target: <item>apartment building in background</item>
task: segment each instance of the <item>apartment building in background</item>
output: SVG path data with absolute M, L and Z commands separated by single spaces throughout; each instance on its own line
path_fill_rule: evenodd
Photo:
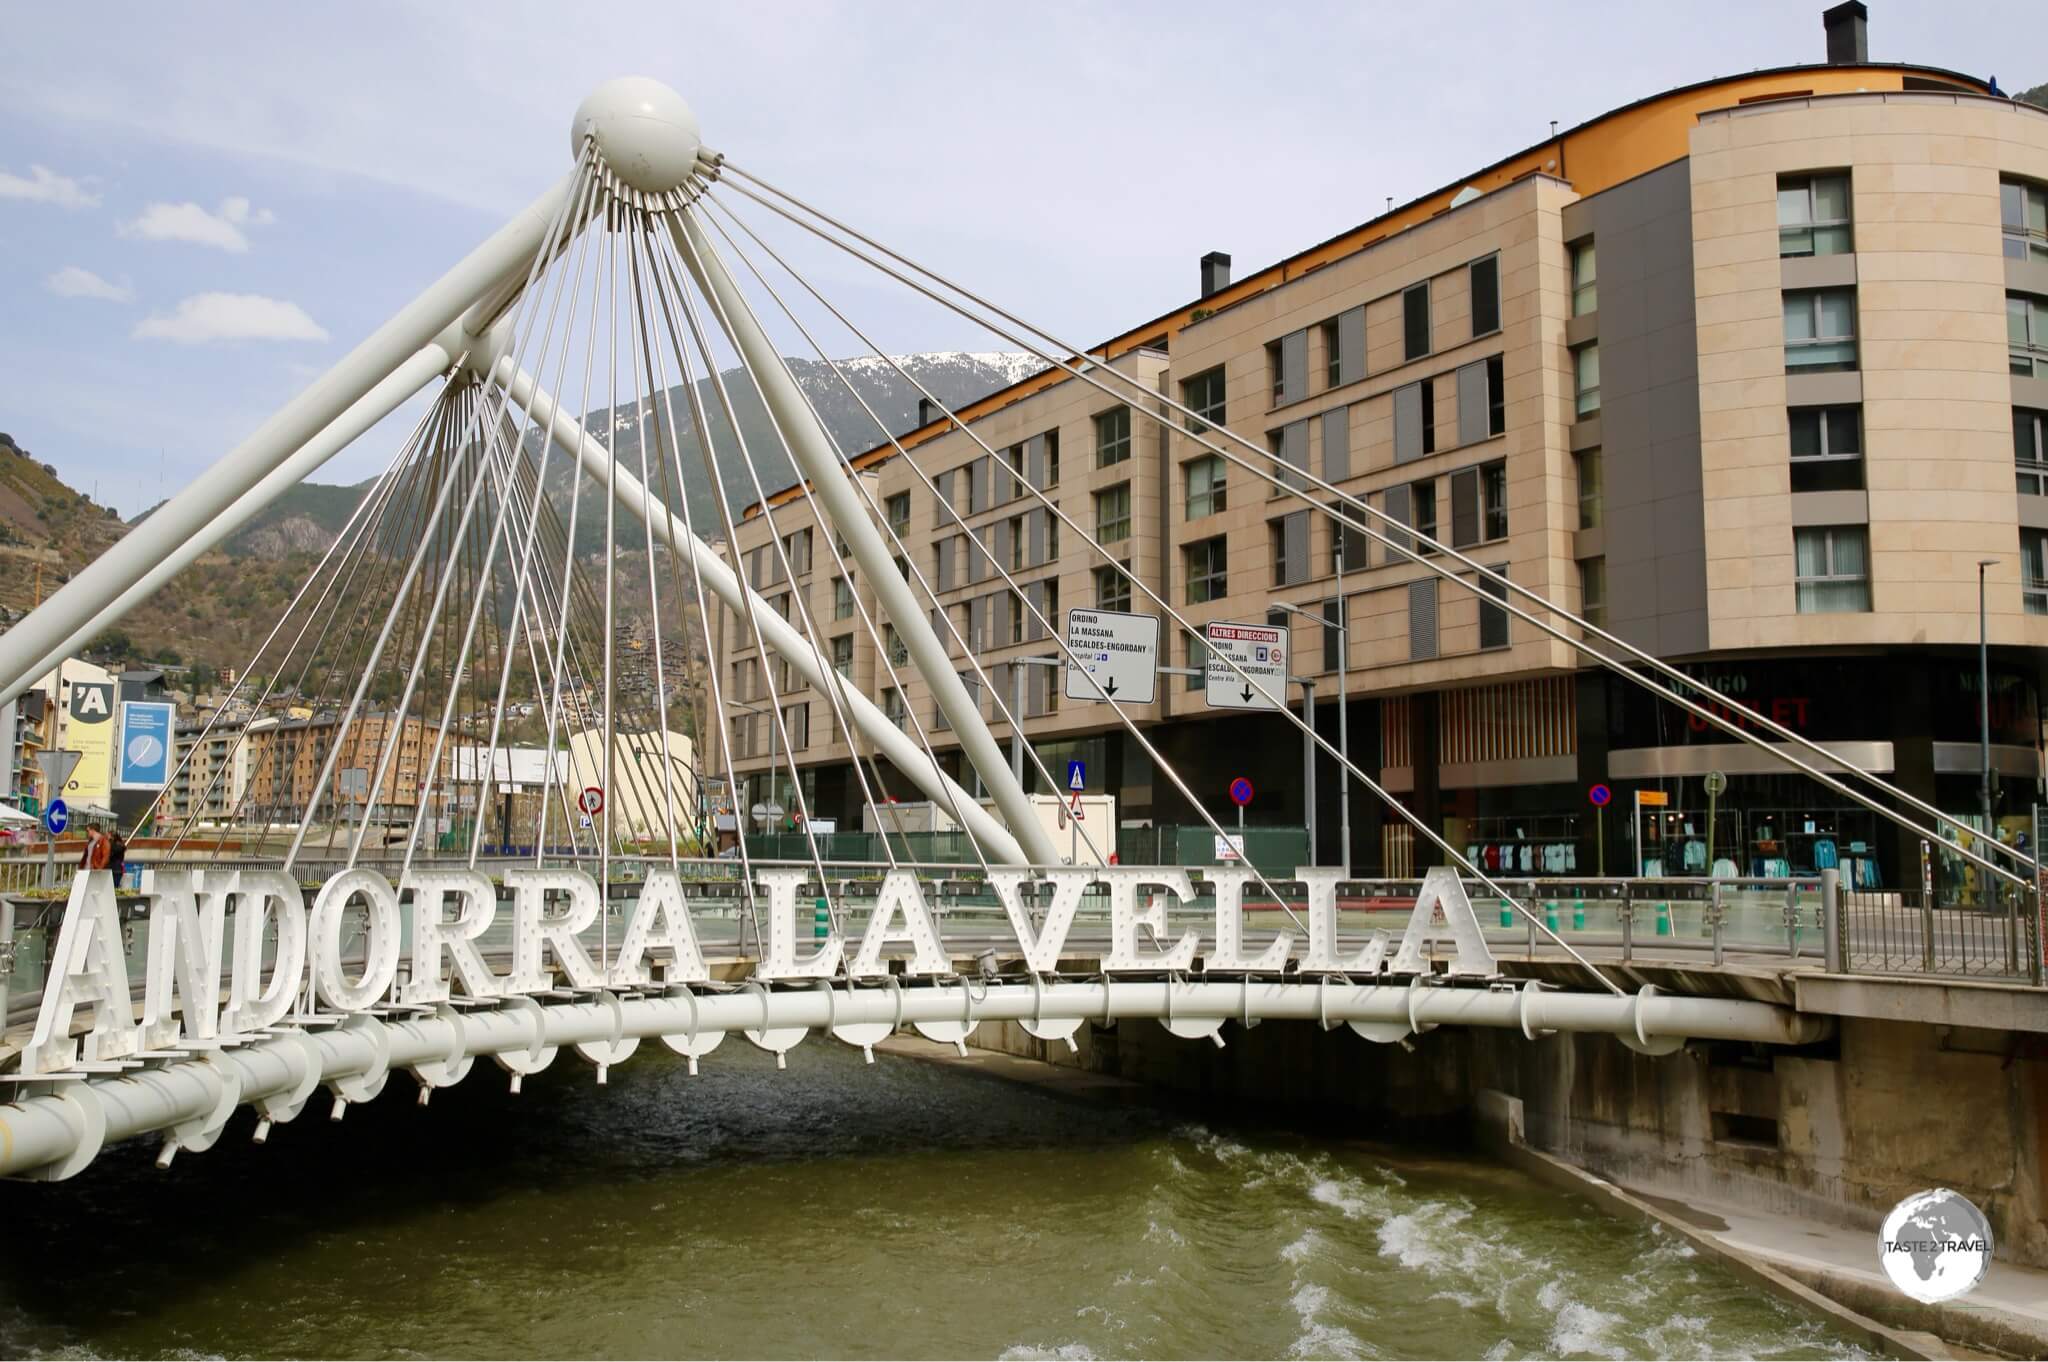
M 1043 622 L 1085 605 L 1287 628 L 1292 673 L 1314 681 L 1318 733 L 1335 742 L 1341 649 L 1352 760 L 1434 828 L 1492 869 L 1591 871 L 1603 829 L 1608 873 L 1707 871 L 1705 775 L 1724 773 L 1711 853 L 1745 875 L 1838 866 L 1861 883 L 1917 877 L 1919 851 L 1874 817 L 1596 665 L 1495 604 L 1337 526 L 1244 464 L 1299 485 L 1301 469 L 1433 536 L 1953 813 L 1979 810 L 1978 583 L 1985 567 L 1997 822 L 2017 826 L 2042 779 L 2039 699 L 2048 633 L 2048 113 L 1992 94 L 1986 82 L 1942 69 L 1867 61 L 1864 6 L 1851 0 L 1824 15 L 1829 61 L 1706 81 L 1643 99 L 1567 130 L 1246 278 L 1230 281 L 1227 256 L 1204 259 L 1201 297 L 1096 348 L 1137 390 L 1041 373 L 963 410 L 970 434 L 935 420 L 851 462 L 935 599 L 931 615 L 1001 741 L 1011 732 L 990 692 L 1020 699 L 1024 732 L 1055 778 L 1078 756 L 1127 821 L 1197 821 L 1105 704 L 1065 700 Z M 843 574 L 794 488 L 748 511 L 731 551 L 737 568 L 785 616 L 803 591 L 833 666 L 931 744 L 970 788 L 950 732 L 893 637 L 874 647 L 859 619 L 881 614 L 860 573 Z M 727 610 L 719 641 L 734 767 L 767 791 L 790 746 L 815 811 L 857 818 L 861 792 L 828 699 L 753 646 L 744 618 Z M 1196 678 L 1163 677 L 1156 703 L 1126 710 L 1214 814 L 1238 774 L 1258 787 L 1252 822 L 1301 824 L 1307 813 L 1301 734 L 1280 718 L 1207 708 Z M 1432 858 L 1376 800 L 1353 794 L 1355 870 L 1407 874 Z M 1167 396 L 1271 453 L 1270 460 L 1219 458 L 1148 394 Z M 1324 755 L 1315 781 L 1321 860 L 1336 858 L 1338 767 Z M 1166 618 L 1166 663 L 1201 667 L 1202 638 Z M 1642 829 L 1626 813 L 1634 789 L 1661 790 L 1671 802 Z M 1587 802 L 1595 781 L 1616 791 L 1605 816 Z

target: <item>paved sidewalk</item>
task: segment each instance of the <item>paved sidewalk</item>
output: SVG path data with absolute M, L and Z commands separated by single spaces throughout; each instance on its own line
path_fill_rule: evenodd
M 2015 1356 L 2048 1356 L 2048 1272 L 1995 1260 L 1981 1285 L 1961 1299 L 1931 1307 L 1914 1302 L 1895 1289 L 1877 1262 L 1877 1231 L 1846 1228 L 1756 1211 L 1690 1195 L 1681 1202 L 1630 1188 L 1631 1193 L 1727 1246 L 1734 1254 L 1757 1257 L 1858 1311 L 1898 1327 L 1925 1330 L 1969 1347 L 1984 1347 Z

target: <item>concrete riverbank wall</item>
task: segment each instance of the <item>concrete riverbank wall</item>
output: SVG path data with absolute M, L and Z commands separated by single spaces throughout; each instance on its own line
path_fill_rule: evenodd
M 2028 1267 L 2048 1267 L 2048 1047 L 2037 1034 L 1844 1017 L 1829 1042 L 1796 1050 L 1701 1042 L 1665 1057 L 1642 1056 L 1606 1036 L 1557 1034 L 1531 1041 L 1516 1033 L 1443 1029 L 1416 1036 L 1409 1047 L 1372 1043 L 1349 1031 L 1298 1024 L 1225 1027 L 1226 1047 L 1177 1038 L 1155 1023 L 1085 1024 L 1071 1054 L 1063 1043 L 1041 1041 L 1014 1024 L 984 1023 L 973 1042 L 983 1048 L 1075 1066 L 1274 1115 L 1338 1123 L 1367 1136 L 1476 1142 L 1478 1095 L 1490 1089 L 1521 1099 L 1528 1143 L 1613 1181 L 1678 1202 L 1698 1197 L 1827 1224 L 1874 1230 L 1898 1199 L 1932 1187 L 1952 1187 L 1984 1209 L 1992 1221 L 1998 1257 Z

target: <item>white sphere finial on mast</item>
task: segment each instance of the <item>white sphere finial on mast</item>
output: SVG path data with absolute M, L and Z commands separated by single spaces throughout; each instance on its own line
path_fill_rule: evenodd
M 647 77 L 616 77 L 597 88 L 579 106 L 572 121 L 571 154 L 579 154 L 586 134 L 594 135 L 605 162 L 626 185 L 647 193 L 659 193 L 682 186 L 694 168 L 702 142 L 697 118 L 687 103 L 667 85 Z

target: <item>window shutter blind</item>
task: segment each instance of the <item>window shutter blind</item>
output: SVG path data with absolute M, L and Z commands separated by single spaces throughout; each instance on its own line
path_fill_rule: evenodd
M 1398 388 L 1394 394 L 1394 455 L 1396 464 L 1420 458 L 1423 453 L 1422 428 L 1424 415 L 1422 407 L 1422 387 L 1418 382 Z
M 1026 476 L 1033 487 L 1042 490 L 1046 487 L 1047 459 L 1044 436 L 1033 436 L 1024 443 Z
M 955 548 L 955 538 L 950 536 L 940 539 L 936 547 L 936 560 L 935 567 L 936 589 L 943 591 L 951 588 L 953 584 L 953 563 Z
M 1437 578 L 1431 577 L 1409 583 L 1409 660 L 1426 660 L 1438 656 Z
M 1302 511 L 1293 513 L 1283 518 L 1283 543 L 1287 580 L 1290 584 L 1308 580 L 1309 512 Z
M 1304 419 L 1287 424 L 1281 430 L 1280 453 L 1281 460 L 1296 471 L 1277 470 L 1283 484 L 1290 489 L 1298 489 L 1306 486 L 1306 480 L 1302 475 L 1308 468 L 1308 421 Z
M 1026 631 L 1027 640 L 1035 642 L 1044 639 L 1046 634 L 1041 618 L 1046 606 L 1045 585 L 1043 581 L 1029 583 L 1025 589 L 1025 595 L 1032 609 L 1027 612 Z
M 1457 405 L 1458 439 L 1461 444 L 1473 443 L 1487 438 L 1489 398 L 1485 360 L 1461 366 L 1457 371 Z
M 1011 523 L 1007 520 L 995 522 L 993 542 L 996 564 L 1007 568 L 1011 561 Z
M 1323 467 L 1322 476 L 1326 481 L 1335 482 L 1348 478 L 1351 474 L 1349 429 L 1350 425 L 1349 408 L 1345 407 L 1324 413 L 1322 418 L 1322 447 Z
M 1280 352 L 1282 391 L 1278 396 L 1280 401 L 1295 401 L 1307 395 L 1307 331 L 1303 329 L 1288 334 L 1280 341 Z
M 1338 315 L 1338 336 L 1340 351 L 1337 380 L 1340 385 L 1355 382 L 1364 378 L 1365 335 L 1365 308 L 1361 305 Z
M 1479 542 L 1479 478 L 1477 469 L 1466 469 L 1451 475 L 1452 504 L 1451 533 L 1453 547 L 1462 547 Z
M 1026 530 L 1028 537 L 1028 563 L 1034 567 L 1047 561 L 1047 527 L 1050 513 L 1043 507 L 1038 507 L 1027 513 Z
M 1387 489 L 1385 496 L 1385 508 L 1387 515 L 1404 525 L 1412 525 L 1411 488 L 1405 484 Z M 1389 540 L 1404 547 L 1412 548 L 1413 542 L 1410 537 L 1385 526 Z M 1383 546 L 1383 561 L 1390 564 L 1406 561 L 1391 545 Z

